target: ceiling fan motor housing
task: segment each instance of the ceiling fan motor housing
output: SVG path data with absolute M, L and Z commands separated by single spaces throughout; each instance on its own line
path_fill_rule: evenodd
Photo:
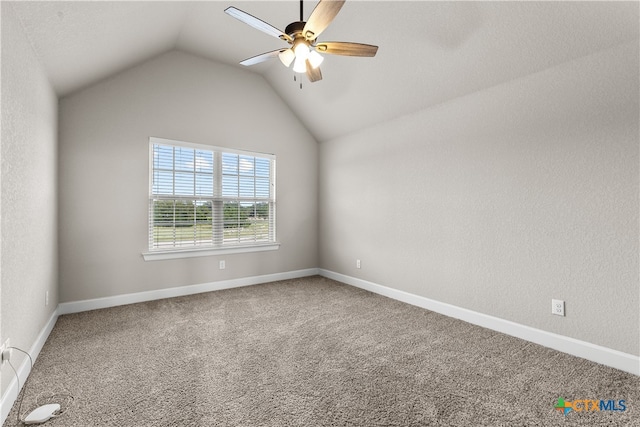
M 311 31 L 307 31 L 307 34 L 303 34 L 304 29 L 306 22 L 301 21 L 297 21 L 289 24 L 285 29 L 285 33 L 294 39 L 301 37 L 305 38 L 311 42 L 315 41 L 314 35 Z

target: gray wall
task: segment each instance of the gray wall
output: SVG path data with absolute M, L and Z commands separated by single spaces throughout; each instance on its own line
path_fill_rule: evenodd
M 636 355 L 639 351 L 638 226 L 639 194 L 638 131 L 638 43 L 626 44 L 355 133 L 320 144 L 320 267 L 432 299 Z M 550 315 L 551 298 L 566 300 L 566 318 Z M 355 269 L 357 259 L 362 259 L 362 269 Z
M 59 180 L 60 184 L 59 213 L 60 221 L 59 267 L 60 298 L 62 302 L 95 298 L 317 267 L 317 144 L 263 78 L 257 75 L 174 50 L 60 101 Z M 159 261 L 144 261 L 140 254 L 148 249 L 148 140 L 150 136 L 270 153 L 277 155 L 277 239 L 282 246 L 276 251 Z M 219 271 L 217 262 L 223 258 L 227 269 Z
M 2 54 L 1 60 L 2 88 L 1 172 L 0 215 L 1 258 L 0 265 L 1 304 L 0 321 L 1 325 L 0 342 L 10 339 L 11 345 L 29 350 L 58 304 L 57 273 L 57 189 L 56 177 L 57 163 L 57 99 L 26 38 L 10 4 L 1 2 Z M 6 364 L 2 369 L 2 394 L 14 374 Z M 14 365 L 19 366 L 24 357 L 15 351 Z M 45 294 L 49 291 L 49 305 L 45 307 Z

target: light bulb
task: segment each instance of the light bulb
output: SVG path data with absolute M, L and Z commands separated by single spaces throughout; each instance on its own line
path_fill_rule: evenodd
M 295 63 L 294 61 L 293 71 L 297 73 L 305 73 L 306 71 L 306 60 L 301 58 L 301 57 L 296 56 Z
M 300 40 L 294 45 L 293 50 L 297 59 L 299 58 L 303 60 L 303 61 L 307 59 L 309 55 L 309 47 L 305 41 L 304 40 Z
M 293 50 L 289 48 L 279 53 L 279 58 L 285 67 L 289 67 L 295 58 L 295 54 Z
M 311 50 L 308 55 L 308 59 L 312 67 L 315 69 L 323 62 L 324 58 L 324 57 L 314 50 Z

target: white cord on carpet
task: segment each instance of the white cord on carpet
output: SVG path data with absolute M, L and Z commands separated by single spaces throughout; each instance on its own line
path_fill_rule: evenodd
M 36 404 L 26 413 L 28 414 L 40 406 L 51 403 L 56 403 L 60 404 L 61 409 L 55 412 L 51 418 L 58 417 L 68 410 L 72 405 L 75 399 L 66 389 L 65 391 L 48 393 L 44 392 L 39 395 L 36 399 Z M 22 392 L 17 410 L 17 414 L 16 425 L 25 424 L 25 419 L 20 417 L 23 400 L 26 393 L 26 387 L 28 380 L 27 376 Z M 30 375 L 33 368 L 33 360 L 29 353 L 17 347 L 7 347 L 10 349 L 14 349 L 27 355 L 30 361 Z M 20 395 L 20 380 L 17 372 L 9 359 L 8 362 L 16 377 L 18 388 L 18 392 Z M 65 399 L 63 404 L 54 400 Z

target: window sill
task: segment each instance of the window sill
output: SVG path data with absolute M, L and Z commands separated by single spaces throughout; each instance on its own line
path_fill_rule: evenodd
M 194 248 L 167 250 L 147 252 L 143 252 L 142 255 L 145 261 L 152 261 L 172 259 L 199 257 L 207 256 L 220 255 L 243 253 L 269 251 L 274 250 L 278 250 L 280 245 L 279 243 L 269 243 L 269 244 L 245 246 L 241 246 L 218 248 Z

